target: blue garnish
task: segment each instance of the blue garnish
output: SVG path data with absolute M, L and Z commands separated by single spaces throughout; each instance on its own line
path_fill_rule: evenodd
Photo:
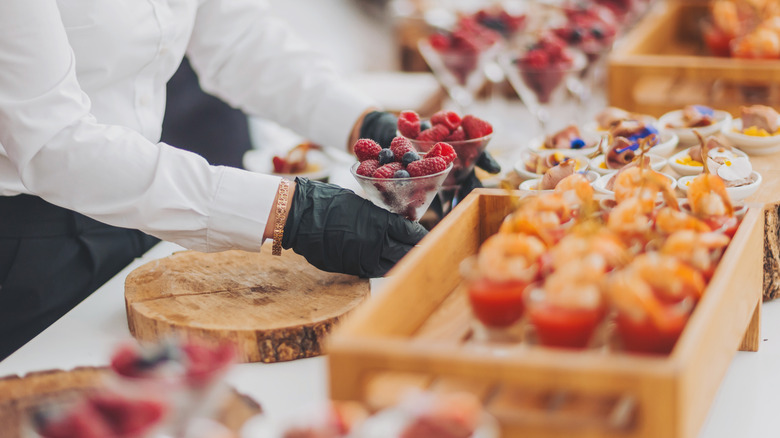
M 579 149 L 583 148 L 586 144 L 585 141 L 580 138 L 574 138 L 570 143 L 570 147 L 573 149 Z
M 635 142 L 621 149 L 614 150 L 617 154 L 621 154 L 626 151 L 630 150 L 635 151 L 639 148 L 639 142 Z
M 693 108 L 697 111 L 702 114 L 710 117 L 714 117 L 714 110 L 711 108 L 706 106 L 700 105 L 693 105 Z

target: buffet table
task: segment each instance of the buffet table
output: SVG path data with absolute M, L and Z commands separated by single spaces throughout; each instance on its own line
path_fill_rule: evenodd
M 70 369 L 79 366 L 105 366 L 112 351 L 119 343 L 132 339 L 128 331 L 124 306 L 124 279 L 130 272 L 144 263 L 167 256 L 183 248 L 171 243 L 162 242 L 128 266 L 79 305 L 34 339 L 0 363 L 0 376 L 55 368 Z M 738 352 L 721 386 L 700 435 L 707 438 L 744 436 L 753 438 L 778 436 L 773 418 L 780 400 L 780 336 L 780 302 L 764 303 L 761 325 L 762 340 L 759 353 Z M 271 364 L 241 364 L 234 366 L 227 378 L 236 389 L 254 398 L 260 403 L 267 414 L 273 416 L 283 415 L 304 405 L 324 402 L 327 397 L 327 360 L 323 357 Z M 381 291 L 382 279 L 374 279 L 371 284 L 373 291 Z

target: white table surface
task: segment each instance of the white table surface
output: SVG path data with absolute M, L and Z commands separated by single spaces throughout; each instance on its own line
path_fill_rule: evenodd
M 15 374 L 21 375 L 33 371 L 56 368 L 69 369 L 79 366 L 102 366 L 107 364 L 111 353 L 119 343 L 130 339 L 124 306 L 124 279 L 131 271 L 149 261 L 164 257 L 182 248 L 163 241 L 131 264 L 62 318 L 24 346 L 0 363 L 0 376 Z M 774 417 L 780 404 L 780 301 L 763 304 L 760 352 L 738 352 L 723 381 L 700 434 L 701 438 L 778 437 L 780 432 Z M 241 364 L 234 367 L 227 377 L 228 381 L 240 391 L 255 398 L 270 416 L 280 416 L 301 406 L 324 402 L 327 398 L 327 361 L 323 357 L 273 364 Z M 381 289 L 381 280 L 372 280 L 372 289 Z

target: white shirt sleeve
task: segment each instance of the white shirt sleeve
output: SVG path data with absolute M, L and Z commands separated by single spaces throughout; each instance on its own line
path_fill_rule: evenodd
M 262 243 L 262 236 L 279 178 L 223 167 L 211 167 L 200 156 L 162 144 L 154 144 L 133 130 L 124 127 L 97 123 L 90 110 L 90 101 L 79 85 L 74 68 L 74 56 L 67 39 L 55 0 L 1 0 L 0 5 L 0 142 L 23 184 L 30 192 L 50 202 L 76 211 L 111 225 L 138 229 L 189 248 L 205 251 L 216 251 L 234 248 L 257 251 Z M 319 127 L 313 123 L 314 133 Z
M 273 120 L 322 145 L 345 150 L 351 130 L 360 114 L 376 104 L 340 80 L 334 67 L 326 58 L 312 50 L 294 34 L 288 23 L 274 16 L 265 0 L 204 0 L 199 8 L 187 53 L 204 89 L 221 97 L 227 102 L 253 115 Z

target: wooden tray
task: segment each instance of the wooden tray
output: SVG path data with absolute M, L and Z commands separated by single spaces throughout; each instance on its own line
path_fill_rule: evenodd
M 502 190 L 479 189 L 469 196 L 393 269 L 381 293 L 349 318 L 328 340 L 331 397 L 337 400 L 359 400 L 377 409 L 393 402 L 405 389 L 426 387 L 436 391 L 466 390 L 481 397 L 487 409 L 500 420 L 504 437 L 695 437 L 737 348 L 754 351 L 758 348 L 762 277 L 763 217 L 762 209 L 750 208 L 674 349 L 667 358 L 593 351 L 572 352 L 538 347 L 499 349 L 466 341 L 472 319 L 457 267 L 464 258 L 475 253 L 483 240 L 495 233 L 506 214 L 511 211 L 510 196 Z
M 369 281 L 352 276 L 321 271 L 311 265 L 302 257 L 291 251 L 283 251 L 281 257 L 272 256 L 269 245 L 259 253 L 228 251 L 218 253 L 182 252 L 142 265 L 127 276 L 125 286 L 126 308 L 130 332 L 141 341 L 154 341 L 170 336 L 197 337 L 203 340 L 228 340 L 237 347 L 239 362 L 274 362 L 291 360 L 319 355 L 323 339 L 342 316 L 363 302 L 369 296 Z
M 106 368 L 88 367 L 81 367 L 69 371 L 53 370 L 30 373 L 23 377 L 11 376 L 0 378 L 0 429 L 4 438 L 21 438 L 21 425 L 29 410 L 51 399 L 80 393 L 97 389 L 101 386 L 101 380 L 110 371 Z M 260 406 L 251 398 L 232 390 L 216 417 L 223 424 L 237 434 L 248 419 L 262 412 Z
M 776 107 L 780 105 L 780 60 L 748 60 L 708 56 L 702 40 L 699 22 L 707 13 L 707 1 L 659 1 L 649 13 L 617 44 L 608 61 L 608 96 L 610 104 L 633 111 L 659 116 L 668 111 L 679 109 L 688 104 L 706 104 L 738 115 L 740 105 L 759 103 Z

